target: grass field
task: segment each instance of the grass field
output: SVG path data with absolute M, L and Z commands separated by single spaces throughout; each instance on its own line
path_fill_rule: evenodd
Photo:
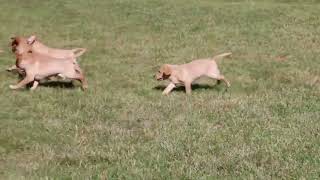
M 67 0 L 27 0 L 0 0 L 0 47 L 4 52 L 0 54 L 0 179 L 36 179 L 41 178 L 72 179 L 99 179 L 105 177 L 109 179 L 212 179 L 219 178 L 268 179 L 272 178 L 291 179 L 320 179 L 320 6 L 319 1 L 262 1 L 240 0 L 236 1 L 192 0 Z M 51 46 L 63 48 L 86 47 L 89 51 L 78 60 L 88 77 L 89 90 L 83 93 L 76 81 L 73 86 L 59 83 L 44 84 L 34 92 L 24 89 L 13 91 L 8 86 L 17 82 L 17 75 L 4 70 L 15 62 L 8 46 L 11 36 L 36 34 L 42 42 Z M 195 85 L 191 96 L 186 95 L 183 88 L 178 88 L 169 96 L 162 96 L 161 91 L 167 82 L 156 82 L 153 76 L 162 63 L 181 64 L 197 58 L 209 57 L 228 51 L 233 52 L 233 56 L 219 61 L 219 67 L 231 84 L 231 88 L 226 91 L 224 85 L 208 79 L 202 79 Z

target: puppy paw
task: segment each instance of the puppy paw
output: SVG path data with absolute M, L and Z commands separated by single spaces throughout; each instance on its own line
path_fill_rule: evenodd
M 62 75 L 64 74 L 59 74 L 57 75 L 60 79 L 65 80 L 66 80 L 66 76 Z
M 83 86 L 80 88 L 84 91 L 85 91 L 89 88 L 88 87 L 87 85 Z
M 18 87 L 14 85 L 9 85 L 9 88 L 14 90 L 17 89 L 18 89 Z
M 37 87 L 32 87 L 31 86 L 30 91 L 32 91 L 32 92 L 36 90 Z
M 11 72 L 13 71 L 13 68 L 7 68 L 6 71 Z

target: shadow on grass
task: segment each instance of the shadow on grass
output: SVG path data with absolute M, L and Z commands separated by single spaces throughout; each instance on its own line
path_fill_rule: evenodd
M 40 86 L 54 88 L 61 88 L 72 89 L 76 87 L 70 80 L 70 82 L 58 81 L 45 81 L 47 82 L 42 82 L 38 85 Z M 32 83 L 28 84 L 29 89 L 31 86 L 32 88 Z
M 200 89 L 207 90 L 214 90 L 219 92 L 223 91 L 227 91 L 227 87 L 226 89 L 224 86 L 217 83 L 218 84 L 213 85 L 201 84 L 192 84 L 192 91 L 195 91 Z M 154 87 L 153 86 L 153 90 L 157 90 L 162 91 L 167 87 L 164 85 L 159 85 Z M 171 91 L 185 92 L 185 87 L 183 86 L 179 86 L 175 88 Z
M 45 82 L 41 83 L 41 86 L 49 87 L 53 87 L 54 89 L 54 87 L 65 88 L 71 89 L 77 87 L 71 82 L 73 81 L 68 82 L 58 81 L 47 81 L 49 82 Z

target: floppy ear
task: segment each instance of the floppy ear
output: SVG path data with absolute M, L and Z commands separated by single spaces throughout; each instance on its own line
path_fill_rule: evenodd
M 19 40 L 17 37 L 11 37 L 10 39 L 12 40 L 9 45 L 10 46 L 12 47 L 17 45 L 17 44 Z
M 10 38 L 11 42 L 10 41 L 9 46 L 13 46 L 15 39 L 15 37 L 12 37 Z
M 168 64 L 164 64 L 166 65 L 163 65 L 163 73 L 166 75 L 171 75 L 172 71 L 169 65 Z
M 10 38 L 12 41 L 13 42 L 19 42 L 20 40 L 18 36 L 14 36 Z
M 37 39 L 35 35 L 31 35 L 27 40 L 27 42 L 29 45 L 33 44 L 36 40 Z

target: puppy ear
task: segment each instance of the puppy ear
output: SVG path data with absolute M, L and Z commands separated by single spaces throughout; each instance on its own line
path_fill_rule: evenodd
M 9 46 L 13 47 L 16 46 L 19 40 L 17 37 L 13 37 L 9 38 L 12 40 L 9 44 Z
M 30 45 L 32 45 L 37 39 L 38 38 L 34 35 L 32 35 L 27 39 L 27 43 Z
M 172 71 L 169 65 L 168 64 L 164 64 L 166 65 L 163 65 L 163 73 L 166 75 L 171 75 Z
M 20 40 L 21 39 L 17 36 L 14 36 L 10 38 L 12 41 L 13 42 L 19 42 Z

